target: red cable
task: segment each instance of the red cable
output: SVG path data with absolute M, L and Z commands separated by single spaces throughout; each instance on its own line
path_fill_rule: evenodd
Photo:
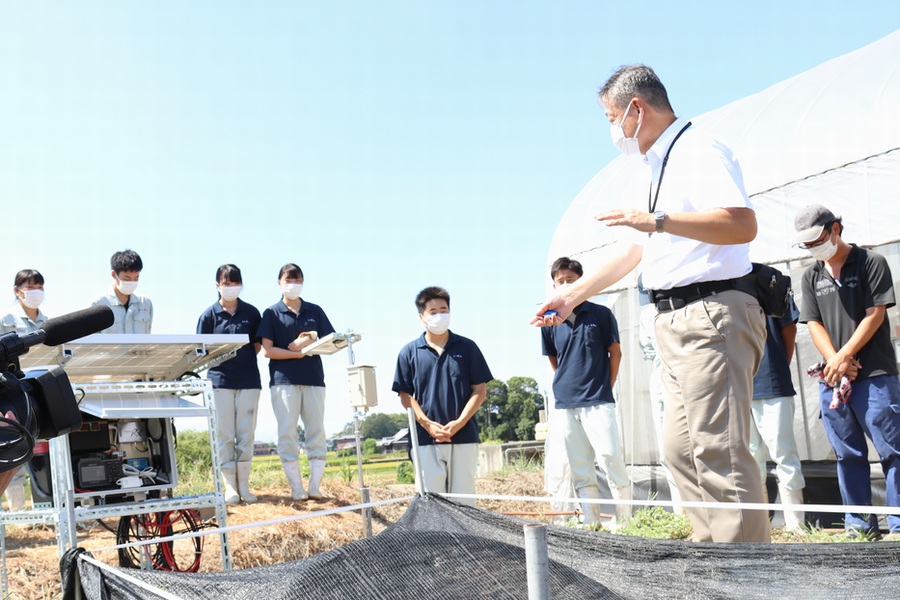
M 163 555 L 170 568 L 166 570 L 178 572 L 188 572 L 193 573 L 198 571 L 202 556 L 203 540 L 201 536 L 190 541 L 194 546 L 194 560 L 192 564 L 186 568 L 183 568 L 178 565 L 174 554 L 174 540 L 162 543 L 162 549 Z M 184 531 L 195 531 L 199 530 L 196 520 L 200 515 L 193 510 L 189 509 L 187 510 L 172 511 L 165 513 L 163 520 L 163 530 L 167 532 L 167 535 L 172 535 L 174 531 L 174 524 L 179 521 L 183 521 L 185 525 Z

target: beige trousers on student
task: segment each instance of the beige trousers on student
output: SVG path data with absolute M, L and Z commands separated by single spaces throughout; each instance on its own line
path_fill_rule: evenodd
M 478 460 L 478 444 L 474 443 L 454 444 L 446 443 L 419 446 L 424 478 L 423 482 L 425 491 L 431 493 L 450 493 L 475 494 L 476 490 L 475 483 Z M 453 498 L 454 502 L 475 506 L 475 499 Z
M 659 353 L 663 366 L 662 379 L 665 392 L 665 456 L 683 500 L 726 503 L 740 502 L 763 503 L 764 497 L 759 470 L 749 449 L 752 390 L 752 380 L 762 357 L 766 334 L 764 315 L 755 298 L 743 292 L 728 290 L 673 311 L 660 313 L 654 321 Z M 767 511 L 685 507 L 698 541 L 733 542 L 766 542 L 771 541 Z

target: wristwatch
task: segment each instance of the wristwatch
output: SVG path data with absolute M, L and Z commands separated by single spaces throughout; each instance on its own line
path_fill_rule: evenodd
M 652 215 L 655 221 L 656 231 L 658 233 L 662 233 L 664 230 L 664 224 L 666 216 L 666 212 L 660 210 L 652 213 Z

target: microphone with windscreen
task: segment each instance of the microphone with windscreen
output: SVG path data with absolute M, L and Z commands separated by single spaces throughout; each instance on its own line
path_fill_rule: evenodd
M 34 369 L 24 374 L 19 368 L 18 357 L 27 353 L 32 346 L 42 343 L 49 346 L 56 346 L 93 334 L 111 326 L 115 320 L 112 310 L 105 306 L 96 306 L 46 321 L 40 330 L 20 336 L 15 331 L 0 335 L 0 363 L 4 368 L 0 375 L 0 473 L 16 468 L 30 459 L 33 452 L 35 439 L 49 439 L 79 429 L 82 423 L 81 414 L 67 375 L 61 366 L 52 366 Z
M 10 361 L 28 352 L 29 348 L 38 344 L 43 344 L 49 346 L 57 346 L 103 330 L 111 326 L 114 322 L 114 314 L 109 306 L 94 306 L 87 309 L 77 311 L 55 318 L 47 320 L 39 330 L 20 336 L 16 331 L 0 335 L 0 359 L 3 365 L 8 365 Z

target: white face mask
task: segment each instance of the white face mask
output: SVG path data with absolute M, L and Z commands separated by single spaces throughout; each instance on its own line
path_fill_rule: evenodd
M 121 294 L 126 295 L 131 295 L 135 291 L 139 281 L 124 281 L 117 279 L 116 282 L 116 288 Z
M 237 299 L 240 294 L 242 290 L 242 285 L 236 285 L 234 286 L 222 286 L 218 287 L 218 291 L 222 299 L 229 302 Z
M 571 288 L 573 284 L 571 283 L 563 283 L 555 285 L 555 289 L 558 294 L 562 294 L 566 292 L 569 288 Z
M 641 155 L 640 146 L 637 136 L 643 123 L 639 123 L 633 138 L 629 138 L 625 137 L 624 131 L 622 126 L 631 108 L 631 102 L 629 105 L 618 124 L 611 125 L 610 131 L 613 144 L 626 156 L 634 156 Z
M 295 300 L 299 298 L 301 294 L 302 290 L 303 284 L 291 283 L 284 283 L 281 287 L 284 297 L 291 300 Z
M 427 329 L 431 334 L 440 335 L 444 333 L 449 329 L 450 323 L 450 313 L 437 313 L 429 315 L 423 317 Z
M 37 309 L 42 303 L 44 299 L 44 290 L 40 289 L 31 289 L 27 290 L 21 290 L 24 295 L 24 297 L 20 299 L 21 304 L 30 309 Z
M 835 243 L 830 239 L 817 246 L 806 249 L 815 259 L 822 261 L 829 261 L 836 253 L 838 248 L 836 243 Z

